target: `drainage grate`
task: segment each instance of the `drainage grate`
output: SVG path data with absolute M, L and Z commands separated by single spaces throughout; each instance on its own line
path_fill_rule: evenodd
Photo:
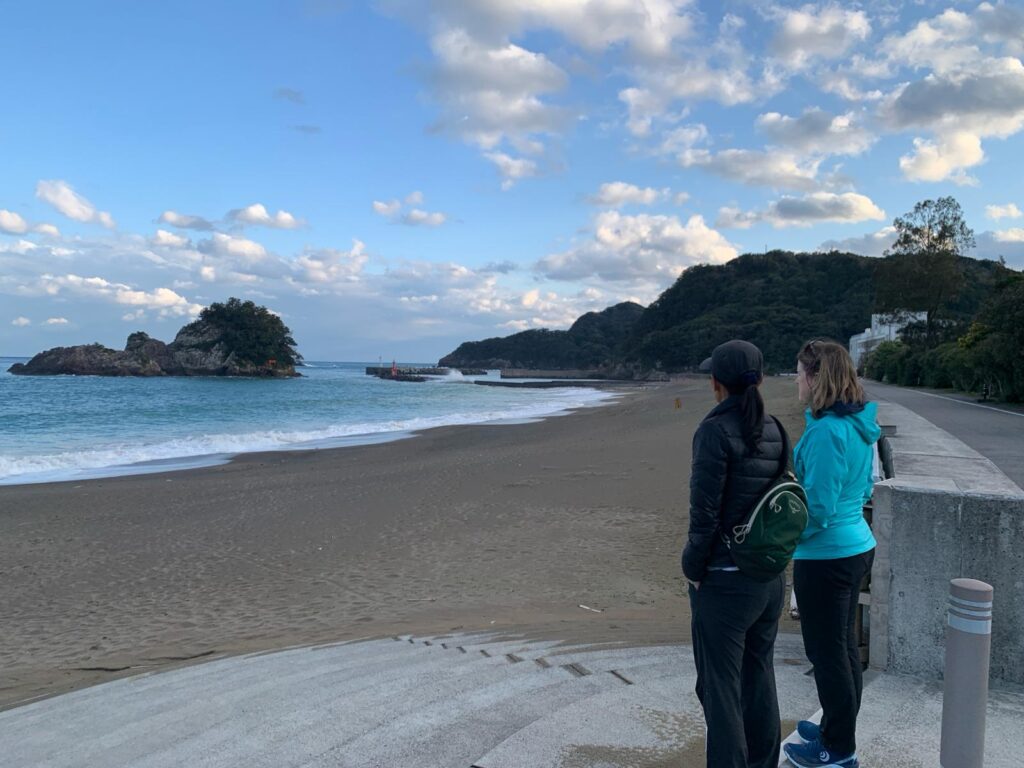
M 519 657 L 513 653 L 507 653 L 506 656 L 507 660 L 512 663 L 518 663 L 524 660 L 520 657 Z
M 486 650 L 482 649 L 480 649 L 479 653 L 486 657 L 490 657 L 490 655 Z
M 539 666 L 543 668 L 550 668 L 550 664 L 543 656 L 538 658 L 534 659 L 535 663 Z
M 456 649 L 462 653 L 467 653 L 466 649 L 464 647 L 460 646 L 459 645 Z

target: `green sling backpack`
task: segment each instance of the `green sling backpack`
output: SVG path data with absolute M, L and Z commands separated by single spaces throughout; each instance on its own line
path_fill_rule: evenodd
M 782 466 L 769 487 L 756 504 L 745 521 L 732 529 L 731 536 L 723 533 L 723 539 L 728 546 L 733 560 L 742 573 L 759 582 L 768 582 L 784 571 L 791 559 L 808 520 L 808 510 L 806 493 L 789 467 L 790 447 L 788 435 L 779 420 L 772 416 L 780 431 L 783 443 Z

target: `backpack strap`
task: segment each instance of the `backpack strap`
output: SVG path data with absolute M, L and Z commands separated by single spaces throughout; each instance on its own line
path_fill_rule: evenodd
M 772 482 L 773 485 L 780 480 L 789 468 L 790 450 L 790 440 L 787 432 L 778 418 L 772 415 L 771 418 L 775 423 L 780 433 L 782 441 L 783 448 L 781 460 L 781 466 L 778 472 Z
M 771 417 L 779 430 L 782 441 L 783 448 L 779 470 L 769 484 L 768 491 L 781 480 L 789 468 L 790 444 L 790 440 L 788 434 L 782 424 L 773 414 Z M 722 540 L 727 546 L 731 546 L 731 540 L 728 534 L 719 529 L 719 534 Z

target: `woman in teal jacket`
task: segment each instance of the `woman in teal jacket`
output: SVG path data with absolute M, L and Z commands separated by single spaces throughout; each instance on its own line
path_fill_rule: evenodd
M 862 692 L 862 668 L 854 629 L 860 586 L 873 561 L 875 540 L 863 514 L 863 506 L 872 494 L 874 450 L 881 431 L 876 422 L 876 404 L 868 403 L 846 348 L 832 341 L 810 341 L 798 354 L 797 382 L 800 400 L 808 405 L 805 431 L 794 452 L 795 470 L 808 495 L 809 521 L 794 555 L 794 587 L 800 613 L 805 650 L 814 667 L 815 682 L 823 713 L 820 726 L 804 721 L 797 726 L 804 743 L 785 746 L 788 761 L 800 768 L 857 768 L 855 733 Z

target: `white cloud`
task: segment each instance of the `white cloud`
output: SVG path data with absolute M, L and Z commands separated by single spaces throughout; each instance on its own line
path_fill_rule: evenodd
M 319 284 L 333 284 L 357 279 L 368 259 L 363 242 L 354 239 L 352 248 L 347 251 L 326 248 L 316 249 L 306 249 L 295 261 L 296 275 L 295 279 L 301 282 Z
M 1024 214 L 1013 202 L 1005 205 L 990 205 L 986 206 L 986 217 L 993 220 L 998 220 L 1004 218 L 1018 218 L 1024 215 Z
M 229 211 L 228 218 L 240 224 L 247 225 L 255 225 L 283 229 L 294 229 L 301 226 L 301 222 L 292 214 L 282 209 L 271 215 L 263 204 L 256 203 L 246 207 Z
M 202 310 L 202 306 L 191 302 L 171 289 L 160 287 L 150 291 L 137 290 L 126 284 L 112 282 L 100 277 L 83 277 L 75 274 L 57 275 L 44 274 L 40 279 L 40 288 L 49 295 L 55 295 L 65 290 L 83 296 L 100 298 L 122 305 L 127 305 L 157 311 L 163 316 L 195 316 Z
M 1002 243 L 1024 243 L 1024 228 L 1010 228 L 1010 229 L 994 231 L 993 234 L 995 240 Z
M 554 280 L 577 280 L 594 277 L 613 282 L 631 282 L 664 288 L 686 267 L 699 263 L 722 263 L 736 257 L 737 249 L 718 232 L 706 226 L 701 215 L 692 216 L 684 225 L 676 216 L 646 215 L 627 216 L 617 211 L 606 211 L 596 215 L 593 238 L 565 252 L 549 255 L 536 264 L 537 271 Z
M 985 159 L 979 136 L 968 132 L 962 131 L 940 136 L 936 142 L 918 138 L 913 139 L 914 153 L 900 157 L 899 166 L 905 178 L 912 181 L 938 182 L 948 179 L 957 184 L 966 185 L 976 184 L 977 180 L 964 173 L 965 169 L 978 165 Z
M 504 153 L 498 152 L 485 153 L 485 157 L 496 165 L 503 179 L 502 189 L 508 190 L 520 179 L 536 176 L 537 171 L 537 165 L 534 161 L 522 158 L 514 158 Z
M 14 253 L 21 255 L 25 255 L 40 248 L 39 244 L 23 239 L 19 239 L 13 242 L 0 242 L 0 252 Z
M 677 192 L 673 198 L 673 202 L 678 206 L 683 205 L 690 200 L 690 195 L 686 192 Z
M 387 217 L 393 217 L 400 211 L 402 204 L 399 200 L 395 199 L 388 202 L 374 201 L 372 205 L 374 211 L 378 214 Z
M 162 229 L 157 229 L 155 235 L 149 240 L 153 245 L 167 247 L 185 247 L 189 242 L 189 238 L 172 233 Z
M 60 237 L 60 230 L 54 225 L 46 223 L 36 225 L 32 228 L 34 232 L 41 234 L 48 237 L 56 238 Z
M 25 327 L 31 324 L 31 320 L 22 316 L 20 316 L 11 321 L 11 325 L 18 327 Z
M 741 149 L 730 149 L 715 153 L 702 149 L 692 149 L 681 153 L 677 159 L 685 167 L 700 167 L 725 178 L 747 185 L 786 189 L 813 190 L 819 186 L 817 174 L 821 159 L 802 159 L 790 153 L 779 151 L 761 151 Z
M 207 231 L 215 229 L 213 223 L 202 217 L 193 215 L 180 214 L 172 210 L 166 210 L 159 216 L 159 221 L 179 228 L 191 229 L 203 231 Z
M 267 257 L 267 250 L 260 244 L 251 240 L 222 233 L 214 232 L 211 239 L 200 241 L 198 250 L 212 255 L 236 257 L 248 262 L 258 262 Z
M 665 132 L 662 136 L 658 150 L 660 154 L 680 156 L 686 153 L 700 143 L 706 142 L 710 134 L 704 124 L 690 124 Z
M 414 208 L 402 215 L 402 222 L 410 226 L 419 226 L 436 227 L 445 223 L 446 219 L 446 214 L 439 212 L 429 212 Z
M 621 90 L 618 97 L 628 108 L 627 126 L 634 136 L 648 136 L 655 120 L 660 119 L 671 113 L 671 106 L 678 101 L 691 101 L 712 100 L 729 107 L 753 101 L 759 97 L 769 97 L 777 88 L 768 79 L 756 83 L 742 67 L 716 68 L 696 57 L 688 57 L 682 61 L 639 69 L 636 74 L 639 84 Z
M 145 319 L 145 310 L 137 310 L 135 311 L 126 313 L 122 315 L 122 320 L 127 322 L 131 322 L 140 320 Z
M 993 136 L 1004 138 L 1024 128 L 1024 64 L 1018 59 L 1007 57 L 999 59 L 986 59 L 974 66 L 943 74 L 934 73 L 898 89 L 889 97 L 883 108 L 883 116 L 893 128 L 899 130 L 918 127 L 928 128 L 937 132 L 972 132 L 982 137 Z
M 487 150 L 495 149 L 505 138 L 527 138 L 532 134 L 557 133 L 565 123 L 567 114 L 562 109 L 542 100 L 542 96 L 562 90 L 568 82 L 566 73 L 544 56 L 508 42 L 486 43 L 473 38 L 465 29 L 449 28 L 435 33 L 430 44 L 437 60 L 433 92 L 443 111 L 439 127 Z
M 716 227 L 728 229 L 748 229 L 752 226 L 762 221 L 762 214 L 758 212 L 746 211 L 734 206 L 724 206 L 719 208 L 718 215 L 715 222 Z
M 863 11 L 845 10 L 835 3 L 817 9 L 810 4 L 798 9 L 787 9 L 779 12 L 780 25 L 769 47 L 773 54 L 790 69 L 803 69 L 814 59 L 835 59 L 844 56 L 852 47 L 868 38 L 871 31 L 870 21 Z
M 930 69 L 940 74 L 948 72 L 980 58 L 981 53 L 977 46 L 968 41 L 974 36 L 974 23 L 967 14 L 952 9 L 948 9 L 932 19 L 921 21 L 907 33 L 890 35 L 879 46 L 879 51 L 891 61 L 917 69 Z
M 109 212 L 98 211 L 93 204 L 76 192 L 67 182 L 60 180 L 40 180 L 36 188 L 36 196 L 40 199 L 54 207 L 58 212 L 71 219 L 82 222 L 94 222 L 99 223 L 108 228 L 114 228 L 115 224 Z
M 820 245 L 818 250 L 827 252 L 833 250 L 875 257 L 883 256 L 886 250 L 894 244 L 897 236 L 895 228 L 890 225 L 875 232 L 860 236 L 837 240 L 827 240 Z
M 66 318 L 62 317 L 49 317 L 45 322 L 46 325 L 65 325 L 69 322 Z
M 983 2 L 978 7 L 974 15 L 978 29 L 981 33 L 984 40 L 988 42 L 999 42 L 1005 44 L 1008 51 L 1017 55 L 1024 53 L 1024 11 L 1021 7 L 1000 2 L 996 6 L 988 2 Z
M 415 207 L 403 213 L 403 203 L 397 198 L 387 202 L 373 201 L 373 210 L 382 216 L 409 226 L 439 227 L 447 221 L 447 215 L 441 212 L 430 212 Z M 405 204 L 412 205 L 421 205 L 424 201 L 424 195 L 418 190 L 405 197 Z
M 722 208 L 715 226 L 748 229 L 753 223 L 766 222 L 777 228 L 792 226 L 810 226 L 822 222 L 853 223 L 874 220 L 885 220 L 886 214 L 869 197 L 855 193 L 836 194 L 828 192 L 816 192 L 800 197 L 784 197 L 771 203 L 764 211 L 744 212 L 734 208 Z
M 659 190 L 649 187 L 643 188 L 625 182 L 617 181 L 602 184 L 597 193 L 589 199 L 595 205 L 618 208 L 628 204 L 645 205 L 651 205 L 664 197 L 669 190 Z
M 803 154 L 824 154 L 856 155 L 868 150 L 876 138 L 858 123 L 853 112 L 835 116 L 816 107 L 805 110 L 801 116 L 795 118 L 774 112 L 758 115 L 756 125 L 772 144 Z
M 28 224 L 24 218 L 17 213 L 0 208 L 0 231 L 10 234 L 23 234 L 28 231 Z
M 997 260 L 1001 258 L 1005 260 L 1008 266 L 1020 270 L 1024 269 L 1024 228 L 1014 228 L 1005 230 L 986 231 L 977 235 L 977 247 L 972 255 L 978 258 Z

